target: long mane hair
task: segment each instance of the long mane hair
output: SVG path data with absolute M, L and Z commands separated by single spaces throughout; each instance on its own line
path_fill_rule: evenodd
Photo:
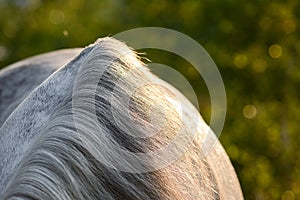
M 243 199 L 241 190 L 233 168 L 223 148 L 190 102 L 174 88 L 151 73 L 132 50 L 123 43 L 112 38 L 104 38 L 91 45 L 66 57 L 65 64 L 50 75 L 46 80 L 31 87 L 37 87 L 33 91 L 26 93 L 25 97 L 4 121 L 0 129 L 0 198 L 5 199 L 59 199 L 63 200 L 76 199 Z M 52 54 L 53 61 L 57 54 Z

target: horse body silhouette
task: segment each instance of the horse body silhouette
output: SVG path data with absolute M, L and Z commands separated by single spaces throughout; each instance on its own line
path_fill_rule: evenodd
M 112 38 L 104 38 L 83 49 L 62 50 L 30 58 L 12 65 L 0 72 L 0 199 L 243 199 L 239 183 L 233 168 L 225 151 L 214 135 L 207 133 L 208 127 L 193 106 L 174 88 L 150 73 L 137 57 L 135 53 L 124 44 Z M 177 132 L 180 136 L 172 148 L 163 151 L 160 158 L 150 152 L 159 152 L 176 137 Z M 204 146 L 210 142 L 214 143 L 208 155 L 203 156 Z M 182 112 L 178 114 L 176 100 L 180 101 Z M 99 79 L 98 69 L 102 73 Z M 183 147 L 188 143 L 188 148 Z

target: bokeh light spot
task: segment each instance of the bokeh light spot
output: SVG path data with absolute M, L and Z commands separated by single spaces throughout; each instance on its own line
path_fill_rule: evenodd
M 248 63 L 248 57 L 246 55 L 242 54 L 237 54 L 234 58 L 233 63 L 234 61 L 234 65 L 238 68 L 242 68 L 246 67 L 246 66 Z
M 254 118 L 256 116 L 257 112 L 257 110 L 255 106 L 253 105 L 246 105 L 243 109 L 243 114 L 245 118 L 250 119 Z
M 239 158 L 239 150 L 235 145 L 231 145 L 227 150 L 228 154 L 229 154 L 231 159 L 236 160 Z
M 49 16 L 50 22 L 53 24 L 62 24 L 64 21 L 64 15 L 62 11 L 58 10 L 51 10 Z
M 259 24 L 261 28 L 261 29 L 266 30 L 270 29 L 271 25 L 272 27 L 273 20 L 271 18 L 267 17 L 263 17 L 259 22 Z
M 271 57 L 277 59 L 275 58 L 279 58 L 281 57 L 283 52 L 281 46 L 277 44 L 275 44 L 271 45 L 268 49 L 268 52 Z
M 295 32 L 296 28 L 296 25 L 294 21 L 292 20 L 285 20 L 282 25 L 284 32 L 288 33 L 287 34 Z
M 254 71 L 259 72 L 264 72 L 266 68 L 266 61 L 263 59 L 254 59 L 253 63 L 253 67 Z
M 69 34 L 70 33 L 66 30 L 64 30 L 63 33 L 64 36 L 68 36 Z
M 294 182 L 292 188 L 295 193 L 300 194 L 300 180 L 298 180 Z
M 294 191 L 288 190 L 284 192 L 283 192 L 281 196 L 281 200 L 294 200 L 295 198 L 295 194 L 292 192 Z

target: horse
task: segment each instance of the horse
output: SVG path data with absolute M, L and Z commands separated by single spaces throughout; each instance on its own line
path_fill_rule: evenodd
M 108 37 L 99 39 L 93 44 L 83 48 L 60 50 L 32 57 L 11 65 L 0 71 L 0 199 L 60 199 L 64 200 L 77 199 L 234 199 L 243 199 L 242 191 L 235 171 L 224 149 L 211 130 L 201 117 L 196 108 L 174 87 L 152 74 L 136 53 L 124 43 L 113 38 Z

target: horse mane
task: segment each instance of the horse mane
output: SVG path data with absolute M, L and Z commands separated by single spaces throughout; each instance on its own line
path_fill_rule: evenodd
M 233 168 L 223 148 L 191 103 L 177 90 L 151 73 L 140 60 L 136 53 L 123 43 L 112 38 L 103 38 L 86 48 L 67 57 L 61 69 L 53 65 L 56 71 L 40 72 L 49 77 L 41 83 L 41 79 L 29 88 L 37 87 L 30 93 L 23 94 L 23 100 L 4 121 L 0 129 L 0 196 L 4 199 L 149 199 L 243 199 L 238 181 Z

